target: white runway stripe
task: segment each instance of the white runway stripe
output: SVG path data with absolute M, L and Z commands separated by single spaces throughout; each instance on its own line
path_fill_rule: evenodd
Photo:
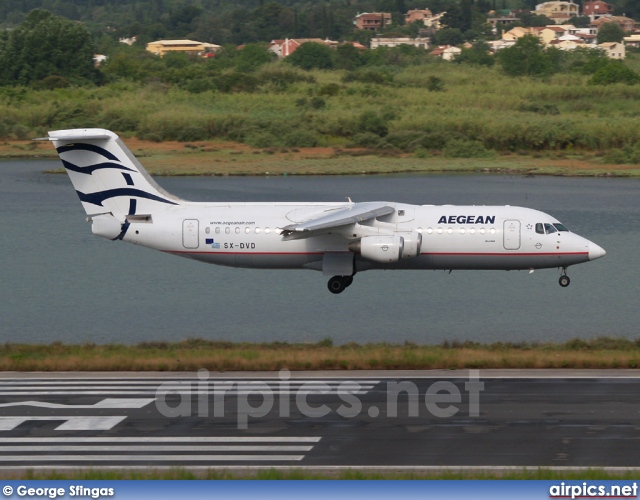
M 48 446 L 34 445 L 12 446 L 0 446 L 0 453 L 9 452 L 86 452 L 153 452 L 164 451 L 179 452 L 183 451 L 197 453 L 210 452 L 304 452 L 312 450 L 314 446 L 271 445 L 160 445 L 120 445 L 110 446 L 96 445 L 92 446 L 88 445 L 56 445 Z M 3 458 L 0 454 L 0 462 Z
M 28 406 L 55 409 L 136 409 L 141 408 L 154 401 L 154 398 L 134 399 L 136 398 L 108 398 L 91 405 L 80 405 L 56 403 L 37 401 L 27 401 L 4 403 L 0 403 L 0 408 L 5 407 Z
M 332 385 L 347 384 L 373 385 L 380 382 L 376 380 L 314 380 L 292 379 L 288 380 L 272 379 L 251 380 L 243 379 L 226 379 L 202 381 L 198 379 L 168 380 L 161 379 L 143 380 L 136 379 L 126 380 L 99 379 L 89 380 L 49 379 L 45 380 L 30 379 L 24 380 L 0 381 L 0 387 L 7 386 L 25 386 L 70 385 L 74 386 L 93 385 L 144 385 L 185 384 L 190 383 L 194 384 L 205 383 L 210 385 L 219 384 L 250 385 L 253 382 L 272 384 L 287 384 L 291 386 L 297 386 L 305 384 L 325 384 Z
M 147 395 L 155 395 L 157 390 L 137 391 L 130 391 L 122 390 L 118 391 L 96 390 L 91 391 L 42 391 L 0 392 L 0 396 L 38 396 L 71 395 L 93 395 L 97 396 L 114 395 L 130 395 L 134 396 Z M 319 394 L 367 394 L 367 390 L 340 390 L 332 391 L 303 389 L 300 391 L 286 391 L 270 390 L 273 395 L 296 395 L 300 393 Z M 230 395 L 242 395 L 259 394 L 261 389 L 256 389 L 249 391 L 237 391 L 233 390 L 219 391 L 191 391 L 183 389 L 174 391 L 164 391 L 165 393 L 174 394 L 191 394 Z
M 304 459 L 306 452 L 310 452 L 322 437 L 230 436 L 112 437 L 22 437 L 2 438 L 0 448 L 0 465 L 8 467 L 13 463 L 20 463 L 30 467 L 35 464 L 82 462 L 87 463 L 100 462 L 101 464 L 131 462 L 166 463 L 177 463 L 266 462 L 298 462 Z
M 304 459 L 304 455 L 48 455 L 28 456 L 13 455 L 8 457 L 0 457 L 0 462 L 28 462 L 32 461 L 41 462 L 63 462 L 80 461 L 85 462 L 148 461 L 193 462 L 195 461 L 200 462 L 205 461 L 209 462 L 230 461 L 300 461 Z
M 234 442 L 251 443 L 318 443 L 322 437 L 293 437 L 287 436 L 283 437 L 263 436 L 195 436 L 149 437 L 123 437 L 119 436 L 109 437 L 78 437 L 70 436 L 68 437 L 2 437 L 0 441 L 4 444 L 15 443 L 68 443 L 72 442 L 91 443 L 122 443 L 126 442 L 147 443 L 230 443 Z

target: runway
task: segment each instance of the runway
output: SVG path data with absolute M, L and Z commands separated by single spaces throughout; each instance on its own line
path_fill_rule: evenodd
M 122 468 L 159 468 L 179 466 L 189 468 L 347 468 L 415 470 L 443 469 L 577 468 L 585 467 L 634 469 L 640 466 L 640 374 L 633 370 L 574 371 L 570 370 L 506 370 L 450 371 L 427 371 L 216 373 L 8 373 L 0 374 L 0 469 Z

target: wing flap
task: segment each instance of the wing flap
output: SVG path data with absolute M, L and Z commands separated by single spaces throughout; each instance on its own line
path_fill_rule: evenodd
M 312 236 L 313 233 L 322 232 L 332 229 L 369 220 L 395 212 L 395 208 L 383 202 L 365 202 L 348 205 L 341 209 L 335 210 L 330 213 L 301 223 L 288 225 L 282 229 L 281 235 L 296 238 L 304 238 Z

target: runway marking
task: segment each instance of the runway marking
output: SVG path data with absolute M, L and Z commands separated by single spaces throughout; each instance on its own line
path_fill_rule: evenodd
M 104 452 L 127 452 L 170 451 L 177 452 L 181 451 L 196 452 L 248 452 L 262 451 L 283 452 L 303 452 L 312 450 L 314 446 L 272 445 L 214 445 L 210 446 L 178 445 L 123 445 L 107 446 L 97 445 L 93 446 L 89 445 L 77 445 L 37 446 L 26 445 L 22 446 L 0 446 L 0 452 L 66 452 L 81 451 Z M 3 459 L 0 454 L 0 461 Z
M 28 406 L 55 409 L 61 408 L 64 409 L 139 409 L 149 404 L 155 400 L 154 398 L 135 399 L 133 398 L 108 398 L 91 405 L 69 405 L 60 403 L 56 403 L 37 401 L 28 401 L 5 403 L 1 403 L 0 407 L 5 407 Z
M 0 462 L 26 462 L 35 460 L 38 462 L 67 462 L 86 461 L 90 462 L 139 461 L 163 461 L 180 462 L 205 461 L 209 462 L 218 461 L 300 461 L 304 459 L 304 455 L 163 455 L 159 456 L 153 455 L 44 455 L 33 456 L 33 455 L 20 456 L 0 457 Z
M 125 416 L 31 416 L 22 416 L 8 417 L 4 416 L 0 418 L 0 431 L 9 431 L 28 421 L 43 421 L 62 420 L 65 422 L 54 429 L 58 431 L 83 430 L 110 430 L 127 417 Z
M 252 395 L 268 389 L 273 395 L 296 395 L 302 392 L 310 394 L 362 395 L 367 393 L 380 381 L 376 380 L 343 381 L 339 380 L 298 379 L 294 380 L 267 379 L 259 380 L 233 379 L 205 380 L 192 379 L 175 381 L 162 379 L 138 380 L 102 380 L 98 381 L 52 380 L 24 380 L 0 381 L 0 396 L 54 396 L 67 395 L 90 396 L 155 396 L 159 392 L 170 395 L 204 394 L 209 395 Z
M 283 437 L 263 436 L 213 436 L 155 437 L 81 437 L 68 436 L 70 437 L 12 437 L 2 438 L 2 443 L 45 443 L 43 442 L 56 443 L 78 442 L 87 443 L 91 442 L 100 443 L 114 443 L 129 442 L 152 443 L 188 442 L 203 443 L 256 442 L 262 443 L 279 442 L 288 443 L 292 442 L 309 443 L 319 443 L 322 437 L 293 437 L 287 436 Z
M 151 463 L 166 462 L 176 463 L 261 462 L 299 462 L 305 458 L 305 453 L 312 451 L 315 444 L 321 441 L 321 437 L 227 436 L 116 437 L 27 437 L 3 438 L 0 447 L 0 463 L 4 469 L 12 463 L 21 463 L 25 466 L 48 467 L 41 463 L 90 462 L 110 463 L 117 462 L 147 462 Z

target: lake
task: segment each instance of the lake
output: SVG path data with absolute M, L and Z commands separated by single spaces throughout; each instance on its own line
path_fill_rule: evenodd
M 607 249 L 603 259 L 569 268 L 572 286 L 562 289 L 558 284 L 559 270 L 515 271 L 369 271 L 358 274 L 352 286 L 338 296 L 327 291 L 326 278 L 320 272 L 237 269 L 209 265 L 94 236 L 67 175 L 46 175 L 41 171 L 60 167 L 58 160 L 0 160 L 0 248 L 2 257 L 0 298 L 1 342 L 134 343 L 145 341 L 176 341 L 194 337 L 238 341 L 315 342 L 328 337 L 338 344 L 350 342 L 440 343 L 444 340 L 505 341 L 554 341 L 602 336 L 639 337 L 640 258 L 640 183 L 639 179 L 531 177 L 489 174 L 296 177 L 182 177 L 157 179 L 160 185 L 177 196 L 194 201 L 342 201 L 349 197 L 356 201 L 384 200 L 420 204 L 520 205 L 541 210 L 561 220 L 568 228 Z

